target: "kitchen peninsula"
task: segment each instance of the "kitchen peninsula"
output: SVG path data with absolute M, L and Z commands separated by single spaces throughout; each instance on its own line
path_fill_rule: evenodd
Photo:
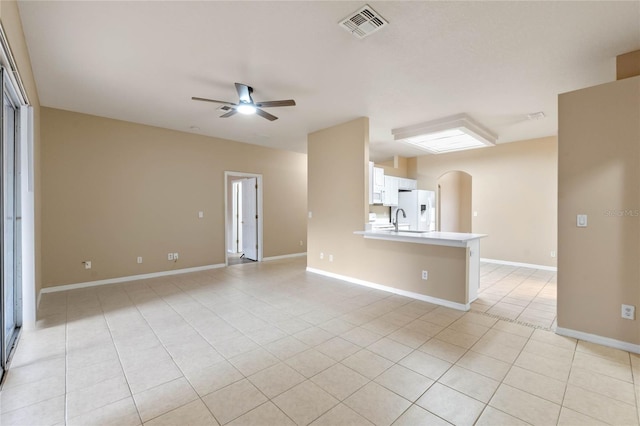
M 378 230 L 368 230 L 364 231 L 355 231 L 354 234 L 362 235 L 375 250 L 387 250 L 395 252 L 408 250 L 413 253 L 420 252 L 422 268 L 421 275 L 424 285 L 407 289 L 400 283 L 388 290 L 427 301 L 462 310 L 470 310 L 470 305 L 477 297 L 479 283 L 480 261 L 480 239 L 488 235 L 483 234 L 444 232 L 417 232 Z M 392 266 L 400 271 L 406 265 L 398 264 Z

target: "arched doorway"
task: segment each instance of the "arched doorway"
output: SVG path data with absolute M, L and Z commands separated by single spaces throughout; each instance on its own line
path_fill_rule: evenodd
M 472 176 L 466 172 L 458 171 L 449 171 L 440 176 L 437 181 L 438 210 L 437 215 L 437 230 L 443 232 L 459 232 L 468 233 L 472 232 Z

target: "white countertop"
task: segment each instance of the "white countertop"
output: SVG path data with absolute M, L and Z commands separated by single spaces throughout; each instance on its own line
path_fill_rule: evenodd
M 488 236 L 485 234 L 463 233 L 445 232 L 430 232 L 418 233 L 402 231 L 396 232 L 392 230 L 372 230 L 370 231 L 355 231 L 354 234 L 363 235 L 364 238 L 413 243 L 450 246 L 459 247 L 467 247 L 469 242 Z

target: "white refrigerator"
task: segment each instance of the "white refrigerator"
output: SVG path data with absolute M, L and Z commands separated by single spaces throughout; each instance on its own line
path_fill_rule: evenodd
M 406 214 L 406 218 L 403 218 L 401 212 L 398 218 L 399 224 L 408 224 L 410 230 L 435 231 L 435 192 L 424 190 L 414 190 L 410 191 L 399 191 L 398 207 L 392 209 L 392 220 L 395 220 L 397 208 L 402 208 Z

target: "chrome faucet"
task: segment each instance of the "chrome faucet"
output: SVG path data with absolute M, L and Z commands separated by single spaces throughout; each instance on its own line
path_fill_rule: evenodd
M 395 232 L 399 232 L 398 213 L 401 211 L 403 215 L 403 218 L 406 218 L 406 214 L 404 210 L 402 208 L 398 208 L 396 211 L 395 220 Z

